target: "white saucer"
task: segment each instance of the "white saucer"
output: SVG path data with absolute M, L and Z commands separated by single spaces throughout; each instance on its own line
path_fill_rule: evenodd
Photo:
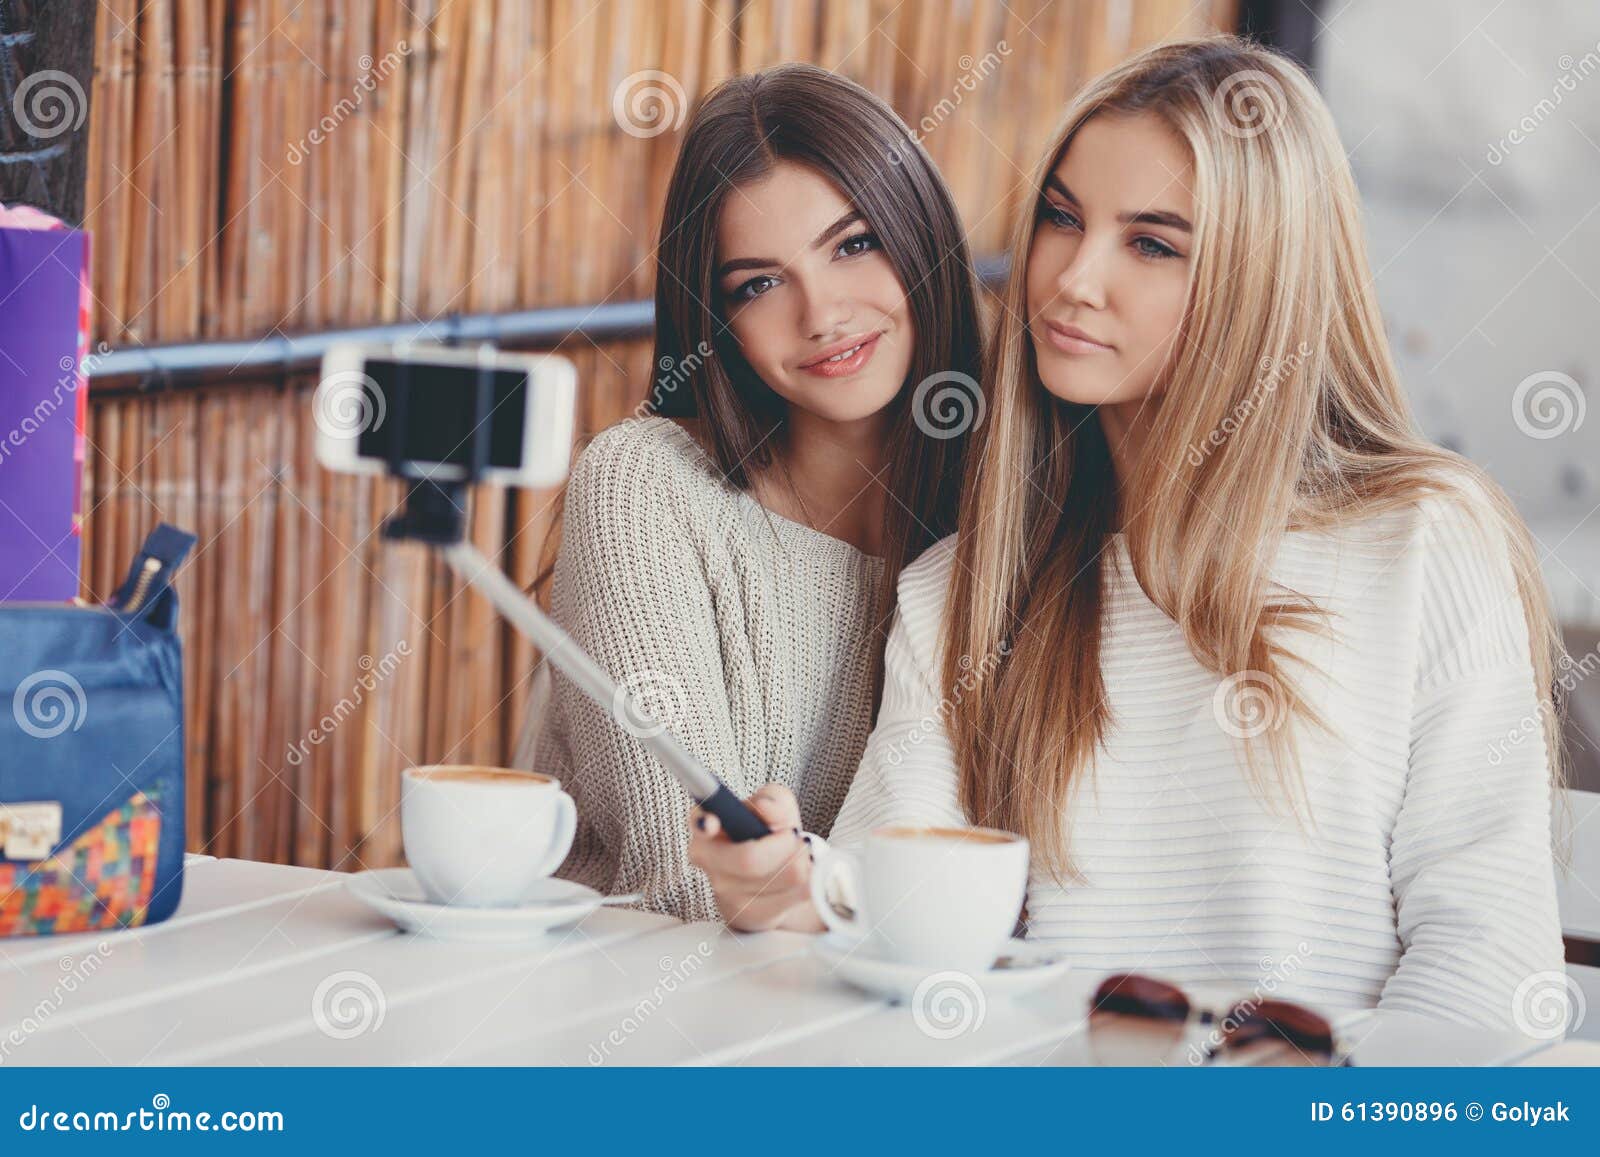
M 605 898 L 598 892 L 576 882 L 547 877 L 522 906 L 503 908 L 473 908 L 438 904 L 429 900 L 409 867 L 365 870 L 349 876 L 344 885 L 354 897 L 392 920 L 402 930 L 442 940 L 463 941 L 515 941 L 533 938 L 553 929 L 570 925 L 602 906 Z
M 1019 996 L 1067 973 L 1071 962 L 1064 953 L 1021 939 L 1012 939 L 991 968 L 968 974 L 924 965 L 911 965 L 880 959 L 858 940 L 832 933 L 814 938 L 813 951 L 828 965 L 830 974 L 866 992 L 899 1002 L 909 1002 L 916 998 L 919 987 L 933 976 L 975 982 L 990 998 Z

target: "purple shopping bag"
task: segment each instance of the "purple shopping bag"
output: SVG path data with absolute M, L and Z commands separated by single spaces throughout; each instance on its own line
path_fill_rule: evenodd
M 88 236 L 33 208 L 0 206 L 0 602 L 23 600 L 72 600 L 79 590 L 86 378 L 83 371 L 89 329 Z

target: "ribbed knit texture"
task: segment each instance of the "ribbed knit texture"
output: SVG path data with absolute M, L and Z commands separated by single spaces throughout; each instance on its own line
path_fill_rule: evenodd
M 742 797 L 773 780 L 795 791 L 807 831 L 829 831 L 858 765 L 871 723 L 870 667 L 874 608 L 883 562 L 823 533 L 773 514 L 725 481 L 711 458 L 685 430 L 666 418 L 628 420 L 599 434 L 580 456 L 570 478 L 553 589 L 553 615 L 614 678 L 634 690 L 695 756 Z M 559 777 L 579 805 L 578 840 L 559 874 L 609 893 L 643 890 L 646 907 L 688 919 L 719 918 L 708 880 L 687 862 L 688 795 L 635 735 L 556 673 L 535 748 L 534 768 Z
M 1061 889 L 1035 864 L 1028 893 L 1029 937 L 1060 943 L 1086 969 L 1131 970 L 1335 1006 L 1400 1008 L 1476 1024 L 1513 1025 L 1514 993 L 1527 977 L 1564 968 L 1549 831 L 1551 795 L 1524 617 L 1505 547 L 1477 533 L 1461 502 L 1434 498 L 1335 534 L 1290 533 L 1271 571 L 1276 580 L 1334 610 L 1337 640 L 1284 636 L 1321 674 L 1295 676 L 1339 737 L 1296 724 L 1314 828 L 1303 836 L 1283 805 L 1272 815 L 1251 788 L 1234 731 L 1250 726 L 1219 678 L 1196 663 L 1175 623 L 1150 603 L 1135 580 L 1120 534 L 1108 543 L 1108 611 L 1101 659 L 1114 730 L 1061 820 L 1086 883 Z M 885 703 L 830 843 L 849 850 L 878 824 L 899 821 L 964 823 L 937 685 L 943 609 L 954 553 L 953 537 L 937 544 L 903 574 L 887 652 Z

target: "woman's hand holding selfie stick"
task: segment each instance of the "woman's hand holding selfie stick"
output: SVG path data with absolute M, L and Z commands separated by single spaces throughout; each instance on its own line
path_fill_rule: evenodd
M 705 872 L 710 879 L 719 910 L 728 926 L 745 931 L 787 930 L 809 932 L 826 931 L 811 899 L 811 848 L 801 831 L 798 803 L 788 787 L 768 783 L 744 802 L 773 832 L 765 838 L 738 842 L 729 839 L 718 817 L 699 808 L 690 815 L 689 861 Z

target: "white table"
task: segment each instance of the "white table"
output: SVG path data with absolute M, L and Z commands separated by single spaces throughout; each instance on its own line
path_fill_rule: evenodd
M 1074 973 L 1018 1002 L 988 1000 L 980 1026 L 945 1040 L 924 1033 L 909 1010 L 862 995 L 829 976 L 803 936 L 787 933 L 749 935 L 627 910 L 601 909 L 575 927 L 523 945 L 466 945 L 404 935 L 346 893 L 341 873 L 244 861 L 190 857 L 180 910 L 169 922 L 128 932 L 0 941 L 0 1060 L 11 1065 L 722 1064 L 1090 1064 L 1082 1014 L 1098 976 Z M 1534 1060 L 1550 1043 L 1394 1013 L 1359 1012 L 1344 1021 L 1361 1064 L 1504 1064 Z

